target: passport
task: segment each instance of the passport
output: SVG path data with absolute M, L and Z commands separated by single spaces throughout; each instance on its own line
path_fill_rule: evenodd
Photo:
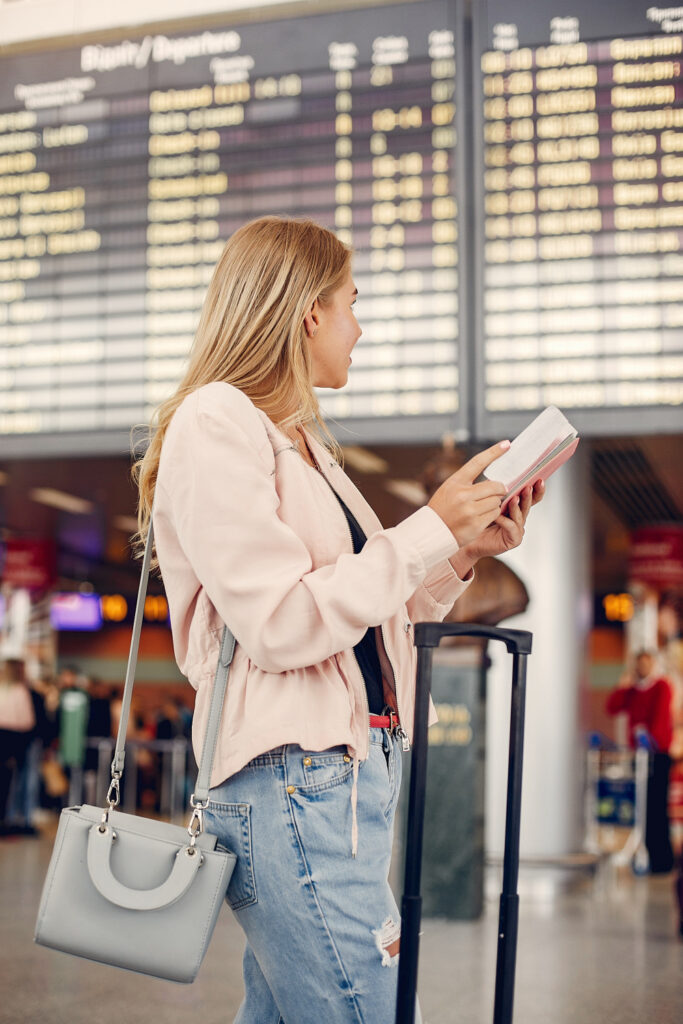
M 505 510 L 510 500 L 525 487 L 548 478 L 574 454 L 579 442 L 578 432 L 557 407 L 551 405 L 544 410 L 512 441 L 509 449 L 493 462 L 483 474 L 485 478 L 503 483 L 506 489 L 501 511 Z

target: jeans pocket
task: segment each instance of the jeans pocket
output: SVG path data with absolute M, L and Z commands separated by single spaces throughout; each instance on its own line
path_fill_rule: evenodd
M 206 815 L 207 819 L 207 831 L 217 835 L 219 844 L 237 856 L 237 861 L 226 894 L 226 901 L 233 910 L 240 910 L 257 902 L 257 898 L 253 864 L 251 828 L 251 805 L 243 803 L 223 803 L 209 799 Z
M 353 763 L 345 747 L 334 747 L 321 752 L 301 751 L 301 770 L 302 778 L 299 787 L 302 791 L 311 793 L 325 790 L 344 783 L 353 773 Z

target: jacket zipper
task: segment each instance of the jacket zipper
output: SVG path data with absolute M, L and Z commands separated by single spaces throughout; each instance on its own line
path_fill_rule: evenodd
M 397 714 L 400 723 L 402 719 L 399 703 L 398 689 L 396 683 L 396 673 L 388 653 L 383 624 L 380 624 L 379 629 L 385 656 L 393 678 L 393 690 L 396 700 Z M 405 753 L 410 750 L 410 742 L 403 726 L 399 724 L 395 730 L 396 734 L 401 740 L 402 749 Z M 316 456 L 311 453 L 317 470 L 336 495 L 336 491 L 319 465 Z M 366 712 L 366 719 L 369 719 L 369 705 L 365 683 L 363 678 L 363 693 Z M 344 520 L 353 549 L 353 538 L 348 521 L 341 508 L 339 510 Z
M 365 720 L 368 724 L 370 714 L 366 685 L 361 671 L 354 654 L 354 659 L 363 683 L 362 689 L 363 701 L 365 708 Z M 322 470 L 315 455 L 308 446 L 309 451 L 316 470 L 336 496 L 336 492 L 326 475 Z M 335 503 L 337 506 L 339 513 L 342 517 L 351 542 L 351 547 L 353 551 L 353 537 L 347 520 L 336 498 Z
M 383 624 L 380 624 L 380 634 L 384 650 L 385 657 L 393 676 L 393 689 L 396 700 L 397 713 L 399 721 L 401 723 L 402 717 L 399 701 L 398 689 L 396 683 L 396 673 L 388 653 Z M 410 743 L 407 735 L 401 724 L 399 724 L 396 729 L 396 735 L 400 738 L 403 752 L 410 750 Z
M 365 722 L 369 724 L 369 717 L 370 715 L 366 684 L 354 653 L 354 659 L 363 683 L 362 690 L 364 706 L 365 706 Z M 345 525 L 351 542 L 351 546 L 353 551 L 353 536 L 346 516 L 339 505 L 338 501 L 336 501 L 340 514 L 344 520 Z M 330 482 L 318 466 L 318 470 L 321 474 L 330 488 L 336 493 Z

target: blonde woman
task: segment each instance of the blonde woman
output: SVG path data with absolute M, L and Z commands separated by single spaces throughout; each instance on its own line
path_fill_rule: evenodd
M 413 717 L 415 665 L 412 622 L 441 619 L 466 586 L 477 559 L 518 545 L 531 504 L 541 497 L 529 490 L 501 517 L 502 485 L 474 480 L 509 445 L 505 441 L 476 456 L 438 489 L 428 504 L 395 527 L 385 530 L 341 467 L 338 447 L 325 426 L 313 388 L 343 388 L 360 330 L 352 309 L 356 296 L 348 249 L 329 231 L 311 222 L 268 217 L 246 224 L 229 239 L 210 283 L 186 373 L 176 393 L 159 408 L 151 445 L 138 467 L 141 537 L 145 538 L 153 501 L 156 551 L 168 598 L 177 663 L 197 691 L 193 735 L 196 751 L 201 748 L 223 623 L 237 639 L 216 753 L 207 826 L 239 858 L 226 897 L 245 933 L 245 997 L 236 1019 L 239 1024 L 383 1024 L 394 1020 L 399 928 L 398 911 L 387 882 L 394 814 L 401 776 L 401 751 L 409 745 Z

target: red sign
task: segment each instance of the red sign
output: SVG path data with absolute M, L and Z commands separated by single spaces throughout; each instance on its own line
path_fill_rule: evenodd
M 629 558 L 629 580 L 651 585 L 659 590 L 683 588 L 683 525 L 673 525 L 641 528 L 632 534 Z
M 54 543 L 49 540 L 35 540 L 11 539 L 6 541 L 4 563 L 2 567 L 2 582 L 17 588 L 43 590 L 51 586 L 55 578 L 55 552 Z

